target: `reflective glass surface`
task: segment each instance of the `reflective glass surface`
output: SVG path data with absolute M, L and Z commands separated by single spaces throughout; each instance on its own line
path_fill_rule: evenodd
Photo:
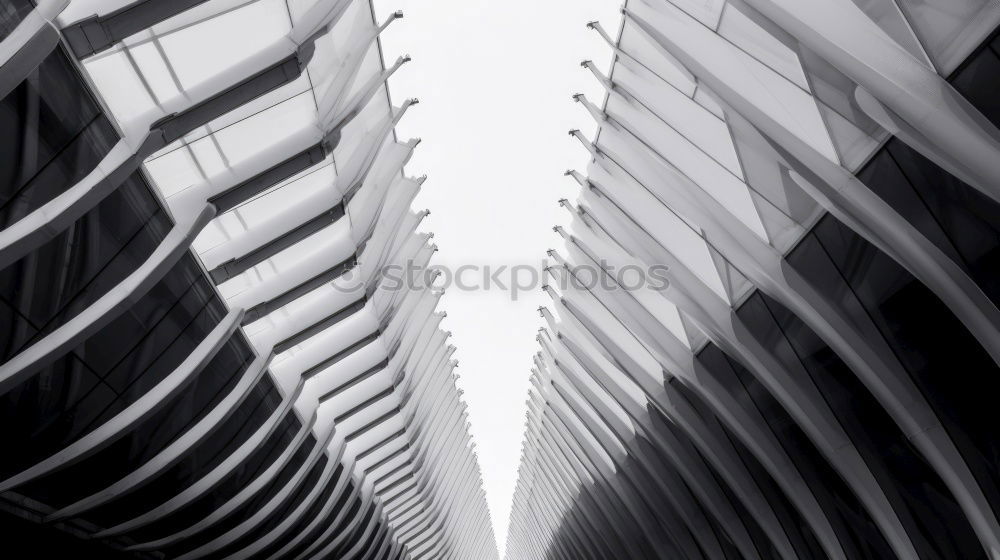
M 58 47 L 16 88 L 0 102 L 0 161 L 6 162 L 0 169 L 0 228 L 7 227 L 63 192 L 89 174 L 118 140 L 118 136 L 82 81 L 67 55 Z
M 7 37 L 32 10 L 35 4 L 30 0 L 8 0 L 0 4 L 0 41 Z

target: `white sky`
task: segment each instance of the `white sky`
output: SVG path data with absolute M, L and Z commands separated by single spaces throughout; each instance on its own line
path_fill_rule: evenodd
M 584 109 L 570 98 L 580 91 L 598 103 L 604 92 L 580 62 L 591 58 L 606 72 L 612 54 L 596 32 L 586 29 L 587 21 L 598 20 L 613 34 L 620 22 L 619 3 L 612 0 L 375 0 L 379 21 L 394 10 L 403 9 L 406 18 L 393 24 L 382 37 L 386 61 L 408 52 L 415 59 L 391 79 L 391 93 L 397 105 L 410 96 L 422 101 L 408 113 L 397 129 L 401 141 L 415 136 L 424 139 L 406 170 L 412 176 L 429 175 L 414 208 L 433 210 L 421 229 L 433 231 L 440 250 L 433 262 L 453 268 L 464 265 L 538 264 L 558 239 L 551 226 L 567 222 L 568 214 L 556 204 L 559 198 L 575 199 L 577 184 L 561 174 L 570 167 L 583 171 L 588 157 L 578 142 L 567 135 L 569 128 L 581 128 L 590 137 L 594 127 Z M 520 454 L 532 354 L 538 350 L 534 338 L 542 320 L 535 309 L 549 302 L 540 291 L 523 294 L 515 304 L 504 291 L 462 292 L 453 287 L 443 298 L 442 308 L 449 313 L 443 327 L 452 331 L 460 366 L 460 387 L 464 389 L 499 546 L 503 549 Z

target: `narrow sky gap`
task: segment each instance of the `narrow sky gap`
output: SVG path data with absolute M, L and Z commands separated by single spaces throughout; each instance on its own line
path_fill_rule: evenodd
M 433 262 L 453 270 L 463 265 L 540 265 L 546 249 L 558 244 L 552 226 L 567 220 L 557 201 L 572 194 L 577 185 L 562 172 L 587 165 L 587 153 L 565 133 L 572 128 L 582 128 L 592 138 L 591 118 L 570 96 L 584 92 L 590 99 L 603 100 L 603 89 L 579 62 L 591 58 L 606 73 L 612 54 L 597 34 L 586 29 L 586 22 L 599 20 L 610 30 L 617 29 L 620 16 L 617 3 L 600 0 L 506 0 L 374 0 L 379 19 L 401 8 L 406 16 L 381 36 L 386 61 L 408 53 L 415 61 L 393 76 L 390 86 L 395 103 L 414 96 L 422 101 L 396 129 L 400 140 L 421 136 L 423 142 L 406 168 L 409 175 L 430 175 L 413 208 L 432 209 L 421 229 L 434 232 L 439 251 Z M 505 291 L 462 291 L 453 286 L 444 296 L 441 308 L 449 313 L 443 327 L 452 330 L 460 366 L 460 386 L 465 393 L 498 545 L 504 548 L 512 494 L 516 483 L 532 354 L 536 351 L 535 334 L 543 321 L 535 310 L 549 299 L 538 289 L 519 294 L 515 303 Z

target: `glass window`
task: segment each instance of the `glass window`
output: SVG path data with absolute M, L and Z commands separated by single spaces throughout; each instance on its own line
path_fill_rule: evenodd
M 0 399 L 12 424 L 23 428 L 9 435 L 19 451 L 17 465 L 23 468 L 56 452 L 117 414 L 172 371 L 208 333 L 221 318 L 224 308 L 217 299 L 208 300 L 211 290 L 204 278 L 198 278 L 204 287 L 200 293 L 184 271 L 194 264 L 188 256 L 187 265 L 174 268 L 165 279 L 134 307 L 51 366 L 39 372 Z M 167 299 L 168 310 L 155 325 L 135 326 L 133 315 L 151 305 L 161 305 L 165 294 L 170 294 L 188 282 L 186 290 Z M 90 348 L 127 353 L 109 374 L 100 354 Z M 121 322 L 139 331 L 125 337 L 117 327 Z M 130 342 L 130 338 L 139 338 L 138 342 Z
M 221 424 L 215 427 L 210 435 L 185 454 L 178 462 L 146 484 L 106 505 L 87 513 L 85 518 L 100 526 L 112 526 L 143 513 L 168 500 L 190 486 L 225 460 L 259 429 L 281 402 L 281 397 L 269 376 L 265 374 L 238 409 Z
M 795 316 L 772 299 L 759 295 L 741 310 L 741 315 L 754 311 L 762 317 L 750 329 L 759 328 L 761 322 L 772 322 L 782 334 L 781 345 L 788 345 L 789 359 L 800 360 L 878 481 L 914 542 L 918 550 L 927 551 L 929 558 L 978 558 L 982 553 L 977 539 L 956 501 L 935 471 L 902 433 L 882 406 L 830 348 Z
M 0 511 L 0 538 L 13 550 L 20 543 L 30 543 L 32 558 L 98 558 L 102 560 L 132 560 L 134 555 L 111 548 L 101 541 L 82 539 L 51 524 L 45 524 L 30 520 L 8 511 Z
M 137 542 L 143 542 L 164 537 L 189 526 L 210 514 L 241 490 L 277 459 L 285 450 L 300 429 L 301 424 L 294 413 L 290 413 L 279 425 L 267 440 L 250 454 L 247 458 L 212 490 L 188 505 L 156 522 L 136 530 L 128 535 Z
M 648 409 L 651 421 L 646 423 L 648 429 L 659 434 L 657 437 L 678 454 L 689 464 L 694 464 L 696 469 L 705 471 L 714 479 L 714 469 L 710 467 L 690 441 L 686 432 L 678 428 L 669 420 L 660 413 L 658 409 L 650 405 Z M 659 451 L 657 445 L 650 446 L 641 438 L 636 440 L 635 444 L 647 449 L 647 454 L 651 452 L 664 457 L 664 463 L 658 463 L 656 467 L 659 476 L 668 477 L 665 482 L 669 487 L 688 494 L 703 511 L 720 543 L 727 543 L 729 539 L 726 528 L 719 527 L 714 517 L 690 491 L 686 483 L 677 472 L 668 456 Z M 755 522 L 748 516 L 740 516 L 744 526 L 739 529 L 746 529 L 757 547 L 766 550 L 770 547 L 767 537 L 763 536 Z M 740 511 L 740 504 L 730 502 L 730 505 Z M 738 553 L 731 556 L 735 558 L 741 557 Z
M 132 350 L 115 364 L 105 379 L 108 384 L 130 398 L 135 398 L 144 393 L 168 375 L 202 343 L 222 318 L 224 310 L 205 279 L 199 278 L 183 296 L 171 307 L 166 315 L 137 342 Z
M 935 219 L 896 162 L 887 150 L 882 150 L 876 154 L 865 168 L 857 175 L 859 179 L 930 240 L 949 257 L 961 263 L 958 253 Z
M 974 56 L 970 58 L 956 74 L 950 80 L 955 89 L 961 93 L 985 116 L 996 126 L 1000 126 L 1000 100 L 996 94 L 1000 89 L 1000 57 L 995 47 L 986 46 Z
M 812 531 L 770 476 L 729 431 L 700 397 L 681 383 L 672 383 L 673 387 L 681 394 L 706 425 L 724 445 L 731 445 L 743 462 L 734 468 L 745 468 L 754 480 L 781 524 L 784 532 L 800 558 L 823 558 L 824 554 Z M 745 509 L 741 502 L 733 496 L 728 486 L 714 469 L 710 469 L 713 478 L 718 481 L 739 515 L 763 557 L 779 557 L 780 555 L 764 532 Z M 689 453 L 698 453 L 683 432 L 667 422 L 663 425 L 675 433 L 676 440 L 683 443 L 690 448 Z
M 955 178 L 899 141 L 893 140 L 887 145 L 887 151 L 902 171 L 908 183 L 928 208 L 933 220 L 914 223 L 926 234 L 928 227 L 943 230 L 950 242 L 957 252 L 956 262 L 963 264 L 975 281 L 994 302 L 1000 302 L 1000 276 L 996 272 L 1000 266 L 1000 205 Z M 956 251 L 948 251 L 949 256 Z
M 201 270 L 190 255 L 185 255 L 170 272 L 126 313 L 122 314 L 96 334 L 85 342 L 79 353 L 95 371 L 103 375 L 110 371 L 124 358 L 146 337 L 150 330 L 164 318 L 196 281 L 203 278 Z M 192 314 L 202 307 L 196 304 L 193 308 Z
M 358 534 L 357 539 L 350 543 L 350 546 L 345 545 L 341 547 L 342 553 L 346 554 L 346 552 L 355 546 L 364 538 L 365 539 L 364 544 L 361 550 L 364 551 L 370 550 L 373 546 L 375 541 L 383 535 L 385 534 L 385 528 L 380 520 L 376 522 L 376 526 L 367 537 L 365 531 L 360 531 Z M 644 535 L 645 538 L 649 538 L 649 535 Z
M 338 546 L 334 548 L 332 557 L 337 558 L 341 558 L 345 556 L 345 552 L 354 546 L 361 538 L 365 529 L 373 516 L 375 504 L 373 502 L 366 507 L 364 513 L 358 520 L 359 522 L 355 525 L 349 537 Z M 638 543 L 645 542 L 647 538 L 643 535 L 639 534 L 635 524 L 623 528 L 636 531 L 635 541 Z M 654 557 L 651 552 L 650 558 Z
M 0 170 L 0 227 L 6 227 L 52 199 L 90 173 L 119 138 L 86 89 L 71 62 L 61 49 L 57 49 L 23 82 L 0 102 L 0 161 L 6 162 Z
M 876 560 L 896 558 L 884 537 L 857 498 L 806 435 L 768 391 L 743 367 L 728 357 L 716 346 L 709 344 L 698 355 L 698 362 L 715 379 L 722 384 L 755 415 L 759 413 L 777 439 L 831 521 L 849 558 Z
M 172 546 L 165 547 L 163 551 L 167 557 L 175 557 L 192 550 L 220 536 L 241 523 L 261 509 L 297 472 L 301 468 L 316 444 L 315 438 L 310 434 L 302 443 L 288 462 L 272 480 L 239 508 L 223 520 L 193 536 Z M 192 524 L 196 519 L 189 519 L 187 524 Z
M 361 512 L 362 504 L 361 500 L 356 498 L 350 505 L 350 508 L 341 526 L 323 541 L 318 549 L 321 549 L 328 545 L 333 540 L 338 537 L 340 531 L 344 528 L 346 528 L 344 524 L 355 522 Z
M 0 6 L 0 41 L 6 38 L 18 25 L 35 7 L 31 0 L 5 0 Z
M 64 506 L 112 484 L 152 458 L 211 410 L 219 401 L 225 397 L 237 382 L 253 356 L 241 335 L 237 334 L 187 385 L 179 394 L 174 396 L 158 410 L 139 423 L 124 435 L 97 453 L 73 465 L 21 487 L 21 492 L 53 507 Z
M 301 532 L 305 530 L 308 524 L 315 520 L 330 499 L 340 480 L 344 475 L 343 463 L 339 463 L 335 468 L 333 473 L 325 487 L 311 507 L 307 510 L 297 523 L 293 526 L 283 535 L 270 545 L 261 551 L 260 557 L 268 558 L 294 538 L 298 537 Z M 318 533 L 315 532 L 305 538 L 305 542 L 312 542 Z M 329 526 L 324 523 L 318 523 L 316 529 L 325 529 Z M 334 506 L 333 511 L 338 512 L 341 508 Z
M 116 286 L 144 262 L 162 240 L 170 228 L 169 218 L 160 208 L 140 176 L 136 173 L 122 186 L 66 230 L 36 250 L 0 272 L 0 297 L 16 308 L 18 321 L 29 323 L 32 328 L 18 328 L 0 358 L 7 359 L 66 323 Z
M 29 321 L 7 302 L 6 298 L 0 297 L 0 356 L 12 356 L 21 345 L 23 341 L 33 336 L 38 330 Z
M 4 426 L 17 426 L 18 429 L 0 430 L 0 444 L 6 449 L 16 449 L 18 453 L 8 453 L 0 464 L 0 476 L 6 477 L 29 467 L 62 447 L 61 443 L 78 437 L 77 427 L 88 425 L 117 398 L 117 394 L 101 382 L 100 378 L 74 353 L 70 353 L 0 397 L 0 412 Z
M 995 420 L 995 399 L 989 398 L 993 391 L 1000 390 L 1000 371 L 974 338 L 934 294 L 899 268 L 896 264 L 849 231 L 844 225 L 829 217 L 819 224 L 815 232 L 825 247 L 835 247 L 830 253 L 854 294 L 896 353 L 956 444 L 991 503 L 1000 505 L 1000 437 Z M 853 239 L 853 243 L 843 243 L 844 239 Z
M 319 482 L 322 474 L 328 462 L 328 458 L 324 455 L 316 462 L 302 482 L 279 506 L 269 513 L 268 519 L 256 527 L 246 535 L 230 544 L 217 553 L 219 558 L 224 558 L 227 554 L 234 553 L 251 544 L 286 520 L 289 515 L 301 504 L 314 489 Z M 259 501 L 260 505 L 247 511 L 246 518 L 255 513 L 264 503 Z M 281 486 L 275 489 L 280 490 Z
M 357 499 L 353 500 L 352 504 L 348 504 L 348 499 L 353 494 L 354 484 L 352 480 L 348 480 L 343 492 L 326 518 L 314 528 L 312 532 L 286 555 L 290 558 L 296 558 L 321 535 L 324 531 L 328 529 L 337 516 L 347 507 L 355 507 L 359 503 Z M 353 516 L 347 515 L 346 518 L 350 519 Z M 308 519 L 303 522 L 308 523 Z

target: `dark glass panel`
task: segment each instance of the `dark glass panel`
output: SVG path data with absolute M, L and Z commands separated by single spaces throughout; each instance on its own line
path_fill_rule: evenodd
M 316 444 L 315 437 L 311 433 L 300 446 L 290 460 L 270 482 L 242 505 L 224 519 L 187 539 L 173 546 L 166 547 L 163 551 L 169 558 L 192 550 L 207 543 L 229 531 L 256 513 L 289 482 L 302 467 Z
M 346 552 L 358 542 L 362 537 L 365 529 L 374 515 L 374 503 L 370 503 L 361 517 L 355 519 L 356 524 L 351 531 L 350 536 L 346 539 L 337 547 L 335 547 L 332 557 L 337 558 L 342 558 Z
M 99 379 L 105 374 L 111 360 L 124 353 L 143 351 L 148 352 L 147 361 L 160 355 L 159 349 L 147 347 L 137 348 L 135 342 L 147 336 L 171 310 L 181 306 L 186 310 L 175 321 L 180 325 L 187 324 L 205 308 L 205 302 L 197 298 L 191 287 L 196 279 L 201 279 L 197 266 L 189 255 L 134 306 L 81 344 L 72 353 Z M 54 452 L 80 437 L 130 404 L 137 395 L 133 393 L 131 398 L 120 398 L 121 387 L 112 388 L 102 382 L 99 393 L 74 391 L 79 398 L 72 401 L 47 400 L 36 397 L 36 402 L 48 402 L 54 407 L 47 410 L 23 410 L 30 415 L 20 424 L 26 428 L 19 433 L 24 437 L 19 458 L 29 464 Z M 170 371 L 184 359 L 185 355 L 169 355 L 155 362 L 156 367 Z M 41 372 L 27 381 L 29 394 L 22 392 L 20 396 L 30 395 L 30 391 L 48 391 L 35 377 L 45 374 Z M 207 310 L 217 316 L 222 315 L 217 311 Z M 174 323 L 165 323 L 162 328 L 170 327 Z M 115 398 L 106 394 L 110 390 Z M 208 331 L 202 328 L 202 335 Z
M 121 437 L 100 451 L 78 463 L 62 469 L 22 487 L 21 492 L 52 507 L 62 507 L 104 488 L 129 474 L 152 458 L 208 413 L 231 391 L 252 358 L 241 336 L 237 335 L 223 347 L 215 357 L 176 395 L 155 412 Z
M 814 231 L 841 268 L 854 293 L 892 347 L 962 453 L 995 510 L 1000 506 L 1000 434 L 995 418 L 995 400 L 989 396 L 1000 389 L 1000 371 L 974 338 L 936 296 L 879 252 L 832 218 L 825 218 Z
M 122 387 L 111 387 L 86 363 L 80 359 L 81 349 L 107 333 L 104 329 L 58 362 L 35 375 L 7 394 L 0 396 L 0 405 L 22 429 L 5 433 L 9 444 L 20 450 L 16 462 L 12 461 L 8 468 L 24 468 L 56 452 L 108 420 L 141 396 L 137 388 L 129 388 L 125 394 Z M 183 310 L 181 320 L 189 321 L 192 313 L 206 316 L 202 323 L 219 314 L 208 308 L 203 300 L 199 300 L 196 292 L 189 290 L 179 301 L 194 301 L 193 305 L 176 304 L 174 308 Z M 150 380 L 143 386 L 150 386 L 168 373 L 184 359 L 187 354 L 158 359 L 148 373 Z M 190 330 L 196 334 L 200 333 L 199 342 L 212 326 Z M 171 323 L 160 321 L 152 332 L 169 327 Z M 72 365 L 72 376 L 64 375 L 64 362 Z M 152 352 L 146 361 L 156 358 L 157 354 Z
M 155 249 L 170 228 L 169 217 L 161 211 L 155 199 L 141 178 L 129 181 L 66 230 L 35 251 L 0 272 L 0 297 L 14 305 L 19 312 L 20 322 L 28 323 L 38 331 L 20 336 L 3 350 L 0 359 L 6 359 L 61 326 L 116 286 L 144 262 Z
M 203 276 L 192 255 L 186 254 L 171 270 L 165 277 L 125 313 L 121 314 L 88 340 L 76 350 L 77 354 L 102 376 L 106 375 L 137 347 L 153 328 L 164 318 L 196 281 L 203 280 Z M 183 318 L 180 325 L 185 325 L 203 306 L 192 301 L 191 312 Z
M 296 558 L 309 546 L 325 532 L 345 508 L 349 507 L 348 500 L 353 492 L 354 486 L 353 481 L 349 480 L 345 486 L 343 492 L 338 499 L 330 512 L 311 532 L 286 554 L 286 557 L 292 558 Z
M 116 133 L 105 115 L 99 115 L 91 122 L 42 168 L 23 185 L 4 205 L 0 206 L 0 227 L 5 228 L 15 223 L 52 200 L 82 180 L 92 171 L 117 140 Z M 20 155 L 22 160 L 26 159 L 26 155 Z
M 698 355 L 698 362 L 712 372 L 713 377 L 728 387 L 730 392 L 745 406 L 757 409 L 813 493 L 829 519 L 839 528 L 838 535 L 850 559 L 881 560 L 896 558 L 881 532 L 856 497 L 813 444 L 770 393 L 743 367 L 729 358 L 716 346 L 709 344 Z
M 857 176 L 860 180 L 898 212 L 950 258 L 962 264 L 959 254 L 919 195 L 913 188 L 901 169 L 887 150 L 880 150 Z
M 1000 247 L 1000 206 L 984 195 L 964 184 L 901 142 L 894 140 L 887 145 L 886 150 L 899 165 L 912 187 L 924 201 L 937 222 L 947 235 L 961 256 L 956 262 L 964 263 L 971 276 L 994 302 L 1000 303 Z
M 62 448 L 57 442 L 62 441 L 77 426 L 89 425 L 107 407 L 117 398 L 117 394 L 108 387 L 73 353 L 69 353 L 26 381 L 0 397 L 0 412 L 4 426 L 17 426 L 17 429 L 0 430 L 0 445 L 7 449 L 16 449 L 17 453 L 7 454 L 0 463 L 0 476 L 6 477 L 27 468 Z
M 796 510 L 784 508 L 787 502 L 784 496 L 771 480 L 769 489 L 764 492 L 765 499 L 771 507 L 777 502 L 781 503 L 781 509 L 775 510 L 779 523 L 797 550 L 802 550 L 799 540 L 806 538 L 804 549 L 810 553 L 802 558 L 825 558 L 825 554 L 806 523 L 798 516 Z M 749 526 L 749 531 L 757 551 L 762 558 L 779 558 L 780 556 L 756 521 L 749 512 L 739 500 L 733 490 L 721 479 L 714 469 L 711 474 L 721 488 L 726 500 L 733 505 L 737 517 L 744 520 L 744 524 Z M 751 477 L 766 476 L 766 473 L 752 472 Z
M 22 341 L 28 339 L 36 333 L 37 329 L 11 306 L 4 298 L 0 297 L 0 355 L 7 356 L 12 355 L 17 348 L 22 344 Z
M 268 558 L 305 530 L 307 526 L 315 520 L 330 499 L 340 480 L 345 476 L 343 464 L 339 463 L 336 467 L 331 477 L 323 490 L 312 505 L 296 523 L 286 531 L 283 535 L 261 551 L 260 557 Z M 317 524 L 317 529 L 325 529 L 326 525 L 322 522 Z M 304 541 L 311 542 L 311 538 L 307 537 Z
M 656 445 L 651 445 L 644 437 L 638 437 L 629 445 L 633 448 L 639 447 L 649 460 L 650 468 L 655 474 L 663 479 L 663 484 L 673 495 L 686 496 L 700 512 L 709 525 L 710 533 L 709 538 L 715 539 L 723 549 L 726 558 L 741 558 L 726 528 L 721 526 L 714 515 L 691 488 L 667 455 L 660 452 Z M 711 469 L 689 439 L 686 433 L 669 422 L 654 406 L 650 405 L 648 411 L 651 421 L 645 423 L 649 430 L 659 433 L 670 444 L 681 456 L 693 457 L 702 462 L 695 464 L 696 469 Z M 745 526 L 749 523 L 748 532 L 753 533 L 755 523 L 750 518 L 742 517 Z M 669 500 L 667 496 L 654 495 L 653 500 Z M 654 487 L 642 486 L 643 494 Z M 768 546 L 766 538 L 758 543 Z
M 324 453 L 311 469 L 300 485 L 273 510 L 268 513 L 269 517 L 265 521 L 231 544 L 206 557 L 210 559 L 221 559 L 242 549 L 268 534 L 272 530 L 287 519 L 296 509 L 299 505 L 303 503 L 319 482 L 322 474 L 328 462 L 327 458 Z M 247 518 L 256 513 L 260 506 L 256 510 L 247 512 Z
M 951 80 L 952 85 L 961 93 L 982 113 L 995 125 L 1000 126 L 1000 98 L 997 94 L 1000 89 L 1000 56 L 989 48 L 984 48 L 971 58 Z
M 0 509 L 0 540 L 5 543 L 4 560 L 94 559 L 107 560 L 138 560 L 135 555 L 110 548 L 102 541 L 80 538 L 61 529 L 56 525 L 39 523 L 28 520 L 5 509 Z
M 376 540 L 378 540 L 385 534 L 383 525 L 379 519 L 372 529 L 370 534 L 366 537 L 364 532 L 359 533 L 358 538 L 351 545 L 351 549 L 359 542 L 361 538 L 365 538 L 364 545 L 358 550 L 362 553 L 367 553 L 375 544 Z M 427 542 L 436 542 L 439 537 L 435 536 L 431 536 Z M 432 545 L 428 550 L 433 550 L 436 545 Z M 350 548 L 345 547 L 344 551 L 350 550 Z
M 0 227 L 6 227 L 58 195 L 90 173 L 118 139 L 109 121 L 104 117 L 67 56 L 61 49 L 56 49 L 13 91 L 0 101 L 0 161 L 9 162 L 0 169 Z
M 18 24 L 34 9 L 34 3 L 30 0 L 4 0 L 0 5 L 0 42 L 4 39 L 17 28 Z
M 775 302 L 758 293 L 741 308 L 740 316 L 747 320 L 753 332 L 770 334 L 777 338 L 767 341 L 768 347 L 782 346 L 788 350 L 776 352 L 793 372 L 804 367 L 883 489 L 923 558 L 977 558 L 978 542 L 956 502 L 936 473 L 902 433 L 883 408 L 839 358 L 810 330 L 796 317 Z M 800 365 L 788 360 L 802 360 Z
M 301 427 L 301 423 L 294 413 L 290 413 L 263 444 L 252 452 L 242 463 L 209 492 L 186 506 L 156 522 L 128 534 L 138 543 L 161 538 L 190 526 L 209 515 L 234 496 L 266 469 L 284 452 Z
M 782 491 L 752 457 L 747 461 L 745 448 L 733 442 L 728 431 L 711 410 L 700 398 L 681 383 L 674 381 L 673 386 L 681 394 L 720 441 L 732 444 L 763 495 L 770 505 L 789 540 L 800 558 L 824 558 L 822 549 L 808 525 L 786 499 Z M 780 556 L 763 530 L 748 513 L 740 516 L 762 557 L 767 558 Z M 662 427 L 674 433 L 676 439 L 688 447 L 689 452 L 701 457 L 701 453 L 695 447 L 684 432 L 666 421 L 658 413 L 652 416 L 661 420 Z M 709 471 L 728 495 L 732 496 L 731 491 L 713 467 Z M 745 508 L 740 501 L 731 496 L 730 501 L 738 512 L 746 512 Z
M 776 321 L 787 340 L 882 486 L 921 553 L 928 558 L 975 558 L 982 553 L 974 534 L 953 497 L 935 472 L 901 432 L 882 406 L 838 357 L 796 317 L 773 300 L 760 295 L 740 311 L 741 317 L 751 318 L 751 327 L 757 333 L 766 328 L 761 323 Z M 892 293 L 915 281 L 893 262 L 845 228 L 830 239 L 841 249 L 849 242 L 851 248 L 840 253 L 843 260 L 832 260 L 816 238 L 807 237 L 788 258 L 829 300 L 857 318 L 857 325 L 864 325 L 871 313 L 870 303 L 858 298 L 853 287 L 867 292 L 872 286 L 849 286 L 840 274 L 845 268 L 868 271 Z M 879 333 L 862 331 L 863 337 L 878 337 Z M 816 231 L 819 238 L 824 226 L 820 225 Z
M 345 530 L 349 528 L 358 521 L 358 517 L 361 512 L 362 506 L 362 502 L 359 495 L 350 502 L 348 512 L 341 521 L 340 526 L 323 540 L 322 543 L 314 550 L 321 550 L 327 546 L 341 534 Z M 303 543 L 302 547 L 307 546 L 312 543 Z
M 115 364 L 105 378 L 106 383 L 132 399 L 143 394 L 168 375 L 194 351 L 212 332 L 224 315 L 225 309 L 206 280 L 200 277 L 194 282 L 189 290 L 169 311 L 135 346 L 128 354 Z
M 366 548 L 362 552 L 367 555 L 372 554 L 382 546 L 382 544 L 388 536 L 388 532 L 384 523 L 380 523 L 373 533 Z M 432 549 L 436 548 L 436 544 Z M 435 537 L 439 539 L 440 537 Z
M 608 490 L 618 495 L 623 495 L 622 489 L 634 496 L 634 501 L 629 502 L 635 505 L 638 516 L 643 516 L 659 524 L 665 534 L 653 536 L 647 534 L 643 536 L 650 540 L 655 548 L 656 541 L 661 539 L 679 543 L 681 538 L 688 538 L 700 552 L 704 554 L 688 523 L 683 519 L 674 506 L 659 490 L 650 479 L 644 468 L 631 453 L 616 461 L 618 468 L 611 478 Z
M 178 462 L 144 485 L 106 505 L 88 513 L 86 518 L 100 526 L 112 526 L 143 513 L 179 494 L 224 461 L 262 426 L 281 401 L 280 395 L 269 376 L 265 375 L 236 411 L 206 438 L 187 453 Z

